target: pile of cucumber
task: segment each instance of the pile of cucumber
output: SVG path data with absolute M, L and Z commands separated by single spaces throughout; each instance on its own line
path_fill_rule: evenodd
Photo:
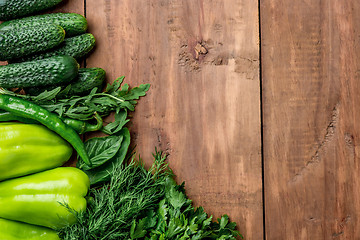
M 79 62 L 92 51 L 95 45 L 95 38 L 91 33 L 87 33 L 87 21 L 85 17 L 79 14 L 73 13 L 54 13 L 40 14 L 42 11 L 50 9 L 61 2 L 61 0 L 47 0 L 25 1 L 20 0 L 6 1 L 0 1 L 0 21 L 5 21 L 0 24 L 0 61 L 8 61 L 7 65 L 0 66 L 0 87 L 8 89 L 23 89 L 26 94 L 36 95 L 46 90 L 51 90 L 58 87 L 69 90 L 68 94 L 77 95 L 85 95 L 91 91 L 95 86 L 101 89 L 105 79 L 105 71 L 100 68 L 80 68 Z

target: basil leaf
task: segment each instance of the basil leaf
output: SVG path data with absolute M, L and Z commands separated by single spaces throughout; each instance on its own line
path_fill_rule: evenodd
M 117 136 L 122 136 L 123 138 L 120 148 L 116 154 L 110 159 L 99 166 L 91 169 L 89 170 L 84 170 L 84 172 L 88 175 L 90 180 L 90 184 L 93 185 L 110 180 L 110 174 L 115 166 L 117 166 L 121 164 L 123 164 L 125 158 L 130 144 L 130 133 L 128 129 L 124 128 L 115 135 Z
M 90 167 L 84 163 L 81 159 L 78 159 L 77 167 L 83 170 L 89 170 L 97 167 L 105 163 L 111 159 L 116 155 L 120 148 L 123 140 L 123 136 L 121 135 L 117 136 L 116 134 L 111 136 L 96 138 L 92 138 L 88 140 L 84 143 L 85 147 L 90 159 L 92 166 Z

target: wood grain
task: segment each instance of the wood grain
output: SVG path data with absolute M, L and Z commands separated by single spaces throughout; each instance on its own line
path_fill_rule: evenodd
M 77 13 L 83 15 L 85 15 L 85 10 L 84 5 L 85 0 L 63 0 L 61 3 L 54 8 L 49 11 L 52 12 L 68 12 Z
M 358 58 L 360 29 L 359 24 L 360 5 L 358 1 L 342 1 L 338 0 L 320 1 L 262 0 L 261 5 L 263 100 L 265 197 L 266 239 L 359 239 L 360 231 L 359 213 L 360 209 L 359 151 L 360 130 L 359 126 L 360 114 L 359 108 L 360 100 L 359 62 Z
M 151 83 L 151 88 L 147 96 L 141 100 L 133 116 L 131 128 L 133 140 L 138 152 L 148 165 L 151 161 L 151 155 L 157 147 L 169 154 L 169 162 L 180 182 L 185 181 L 187 193 L 194 201 L 195 205 L 201 205 L 216 218 L 227 212 L 232 220 L 237 222 L 240 230 L 249 239 L 262 239 L 262 199 L 261 152 L 259 57 L 258 8 L 257 1 L 233 0 L 192 1 L 170 0 L 159 0 L 144 1 L 140 0 L 106 1 L 86 0 L 86 13 L 89 23 L 89 31 L 94 34 L 97 41 L 96 51 L 87 59 L 87 67 L 103 67 L 107 72 L 108 81 L 113 81 L 117 76 L 126 75 L 125 81 L 133 86 L 143 83 Z

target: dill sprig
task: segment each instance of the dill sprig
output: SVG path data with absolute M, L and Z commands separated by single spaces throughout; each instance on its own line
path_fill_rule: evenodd
M 129 230 L 134 220 L 140 218 L 142 214 L 149 210 L 156 209 L 159 202 L 165 195 L 164 184 L 172 177 L 172 173 L 165 162 L 166 156 L 159 152 L 154 153 L 154 163 L 148 171 L 140 160 L 132 159 L 129 164 L 121 165 L 113 167 L 110 174 L 111 178 L 109 183 L 103 185 L 99 188 L 91 188 L 89 192 L 87 211 L 79 212 L 75 211 L 66 206 L 78 219 L 78 223 L 59 230 L 59 236 L 64 240 L 87 240 L 91 239 L 96 240 L 129 239 Z

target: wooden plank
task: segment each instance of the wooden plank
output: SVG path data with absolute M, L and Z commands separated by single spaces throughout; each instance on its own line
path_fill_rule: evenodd
M 63 2 L 58 5 L 53 9 L 49 12 L 68 12 L 77 13 L 83 15 L 85 14 L 84 8 L 84 4 L 85 0 L 63 0 Z
M 328 1 L 314 0 L 293 1 L 289 0 L 262 0 L 261 5 L 263 100 L 264 150 L 266 239 L 358 239 L 360 235 L 359 213 L 360 211 L 359 151 L 360 129 L 358 123 L 360 119 L 359 105 L 360 101 L 360 83 L 359 75 L 360 63 L 358 59 L 360 29 L 359 24 L 360 2 L 335 0 Z
M 87 60 L 88 67 L 103 67 L 107 72 L 108 82 L 123 74 L 132 87 L 144 82 L 152 85 L 147 97 L 141 100 L 135 112 L 131 127 L 132 137 L 138 152 L 149 165 L 155 146 L 169 153 L 169 162 L 178 177 L 178 182 L 185 181 L 188 195 L 194 200 L 195 205 L 201 205 L 216 218 L 227 212 L 233 221 L 237 221 L 240 231 L 249 239 L 259 239 L 263 238 L 262 209 L 261 147 L 260 107 L 258 9 L 257 1 L 234 0 L 190 1 L 173 0 L 149 1 L 136 0 L 106 1 L 87 0 L 86 5 L 89 31 L 95 35 L 97 42 L 96 50 Z

